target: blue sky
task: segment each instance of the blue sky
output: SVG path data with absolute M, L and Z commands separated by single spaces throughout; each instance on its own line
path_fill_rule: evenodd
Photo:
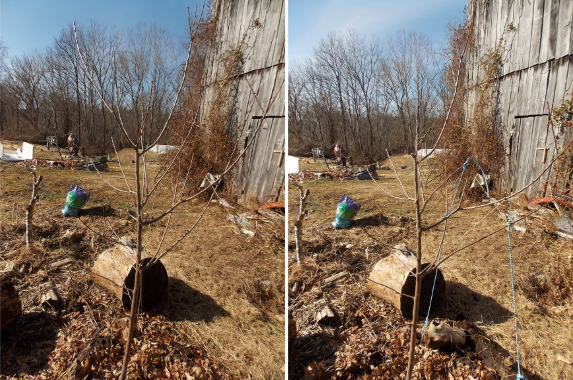
M 141 22 L 154 23 L 169 30 L 177 43 L 186 41 L 187 21 L 187 6 L 193 15 L 197 4 L 201 10 L 203 0 L 89 0 L 0 0 L 0 37 L 10 56 L 19 55 L 23 53 L 31 53 L 35 50 L 42 51 L 46 47 L 51 45 L 60 32 L 74 21 L 86 24 L 91 20 L 96 20 L 99 24 L 124 30 Z
M 312 49 L 317 46 L 320 39 L 327 36 L 329 32 L 339 31 L 343 32 L 352 29 L 368 37 L 376 35 L 382 38 L 392 34 L 401 29 L 409 31 L 415 30 L 426 35 L 439 44 L 445 41 L 448 23 L 453 22 L 462 22 L 464 8 L 467 4 L 467 0 L 321 0 L 288 0 L 288 59 L 290 64 L 294 61 L 301 62 L 312 55 Z

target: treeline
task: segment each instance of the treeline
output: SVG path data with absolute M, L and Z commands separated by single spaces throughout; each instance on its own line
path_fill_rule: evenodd
M 440 59 L 428 38 L 415 32 L 400 31 L 384 40 L 376 37 L 368 38 L 350 30 L 347 34 L 333 33 L 322 39 L 310 58 L 303 63 L 292 65 L 289 70 L 289 154 L 309 154 L 312 147 L 322 147 L 328 154 L 333 144 L 338 142 L 348 149 L 350 155 L 359 159 L 372 160 L 385 157 L 387 149 L 392 153 L 411 153 L 414 147 L 415 130 L 421 136 L 425 134 L 425 142 L 429 148 L 436 138 L 432 128 L 441 120 L 448 94 L 443 82 L 444 60 Z
M 181 74 L 181 64 L 184 60 L 168 31 L 153 25 L 141 24 L 127 31 L 106 28 L 92 21 L 88 26 L 78 26 L 76 34 L 72 25 L 65 28 L 52 44 L 43 51 L 7 58 L 5 49 L 0 48 L 3 57 L 0 75 L 0 136 L 4 139 L 15 139 L 44 144 L 47 136 L 55 136 L 62 142 L 70 131 L 80 139 L 82 146 L 97 152 L 110 151 L 112 140 L 119 150 L 125 145 L 125 137 L 121 133 L 114 118 L 121 117 L 129 132 L 135 132 L 142 123 L 148 125 L 149 136 L 155 135 L 154 130 L 161 127 L 167 118 Z M 115 109 L 113 113 L 106 109 L 102 98 Z

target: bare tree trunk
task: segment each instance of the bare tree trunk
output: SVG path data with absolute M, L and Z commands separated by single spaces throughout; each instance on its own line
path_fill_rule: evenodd
M 30 241 L 30 236 L 32 227 L 32 223 L 34 207 L 39 198 L 36 194 L 38 187 L 43 178 L 41 174 L 37 179 L 36 171 L 29 169 L 33 176 L 32 189 L 32 193 L 31 198 L 29 204 L 25 206 L 26 212 L 26 233 L 25 238 L 27 247 L 30 247 L 31 242 Z
M 299 210 L 298 219 L 294 222 L 295 230 L 296 262 L 300 264 L 301 262 L 301 254 L 302 228 L 303 222 L 308 213 L 305 209 L 310 191 L 309 189 L 306 189 L 303 195 L 303 190 L 301 186 L 297 184 L 293 184 L 298 188 L 300 193 L 299 202 Z
M 141 269 L 142 241 L 143 220 L 142 199 L 141 173 L 140 160 L 141 156 L 139 150 L 136 150 L 135 165 L 136 189 L 136 195 L 137 199 L 136 203 L 137 211 L 137 246 L 136 251 L 137 257 L 135 265 L 135 278 L 132 302 L 130 312 L 130 319 L 128 337 L 124 354 L 120 380 L 124 380 L 127 373 L 127 368 L 130 360 L 131 354 L 130 352 L 134 334 L 135 326 L 137 321 L 138 309 L 140 302 L 140 294 L 142 278 Z

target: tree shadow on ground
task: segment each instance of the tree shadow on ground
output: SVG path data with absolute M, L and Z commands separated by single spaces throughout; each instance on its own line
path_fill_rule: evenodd
M 91 207 L 83 208 L 79 210 L 79 216 L 99 216 L 103 217 L 118 216 L 116 210 L 109 205 L 104 205 L 102 206 L 95 206 Z
M 454 281 L 448 281 L 446 287 L 446 296 L 444 302 L 441 307 L 437 312 L 438 316 L 456 320 L 467 320 L 473 323 L 499 324 L 504 322 L 513 317 L 512 312 L 501 305 L 494 299 L 476 292 L 465 285 Z
M 389 215 L 382 213 L 375 214 L 355 219 L 354 221 L 356 225 L 363 227 L 370 226 L 378 227 L 383 226 L 394 226 L 403 227 L 408 223 L 414 221 L 409 217 L 401 215 Z
M 515 375 L 517 371 L 514 360 L 515 356 L 487 335 L 485 331 L 478 327 L 478 323 L 492 325 L 503 323 L 513 318 L 513 312 L 499 304 L 495 299 L 478 293 L 461 283 L 450 281 L 447 284 L 445 301 L 440 309 L 436 312 L 436 316 L 457 321 L 469 336 L 469 344 L 486 364 L 496 370 L 499 376 L 503 378 Z M 523 375 L 530 380 L 545 380 L 538 375 L 533 374 L 522 366 L 521 370 Z
M 288 358 L 288 379 L 291 380 L 301 379 L 305 377 L 305 368 L 313 364 L 317 366 L 323 361 L 333 356 L 342 344 L 342 341 L 331 335 L 322 332 L 304 336 L 297 336 L 288 346 L 289 353 Z M 317 373 L 317 378 L 322 378 Z
M 23 313 L 15 324 L 2 332 L 0 339 L 0 374 L 8 376 L 34 375 L 48 367 L 49 358 L 52 352 L 55 348 L 55 340 L 58 332 L 61 326 L 56 317 L 45 312 L 32 312 L 30 313 Z
M 172 321 L 185 321 L 196 322 L 200 321 L 209 322 L 213 321 L 217 317 L 221 317 L 230 316 L 230 313 L 216 303 L 213 298 L 194 289 L 183 281 L 173 277 L 169 277 L 169 289 L 167 298 L 161 303 L 158 309 L 165 310 L 165 316 Z

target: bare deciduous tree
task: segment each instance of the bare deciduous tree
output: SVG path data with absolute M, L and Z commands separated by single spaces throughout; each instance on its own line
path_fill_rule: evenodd
M 188 192 L 193 162 L 181 169 L 183 151 L 196 125 L 197 115 L 187 115 L 175 139 L 177 146 L 160 167 L 152 172 L 146 164 L 146 154 L 155 146 L 169 137 L 170 128 L 178 111 L 185 112 L 178 108 L 185 89 L 193 52 L 202 52 L 194 47 L 196 35 L 208 21 L 202 14 L 196 16 L 190 27 L 191 34 L 182 69 L 168 55 L 174 53 L 166 48 L 168 41 L 165 32 L 155 27 L 140 26 L 128 34 L 126 48 L 115 50 L 109 58 L 112 63 L 113 92 L 110 97 L 106 96 L 105 90 L 96 79 L 83 50 L 76 31 L 76 47 L 82 68 L 95 92 L 129 147 L 134 151 L 134 184 L 130 183 L 124 170 L 124 184 L 108 183 L 102 174 L 101 179 L 117 191 L 127 193 L 131 196 L 135 212 L 133 216 L 136 226 L 136 253 L 135 277 L 130 314 L 129 333 L 125 349 L 121 377 L 125 378 L 130 358 L 130 351 L 141 298 L 143 272 L 150 268 L 173 249 L 194 230 L 209 205 L 218 185 L 234 168 L 254 142 L 265 118 L 283 85 L 275 79 L 268 99 L 259 99 L 257 90 L 252 90 L 255 102 L 260 108 L 261 118 L 256 124 L 249 119 L 237 128 L 245 131 L 247 122 L 252 126 L 250 139 L 239 147 L 240 139 L 218 142 L 233 146 L 227 157 L 216 157 L 221 169 L 218 179 L 200 190 Z M 210 194 L 201 213 L 181 235 L 167 238 L 174 212 L 182 205 L 197 198 L 203 194 Z M 144 265 L 142 260 L 144 227 L 153 225 L 159 221 L 165 221 L 160 240 L 151 252 L 152 258 Z M 152 218 L 144 218 L 146 211 L 151 205 L 152 201 L 162 191 L 169 191 L 168 197 L 170 204 Z M 260 88 L 261 83 L 252 83 L 252 88 Z M 187 87 L 192 89 L 201 88 L 201 85 Z M 201 97 L 201 93 L 185 95 Z M 277 64 L 276 76 L 280 69 Z

